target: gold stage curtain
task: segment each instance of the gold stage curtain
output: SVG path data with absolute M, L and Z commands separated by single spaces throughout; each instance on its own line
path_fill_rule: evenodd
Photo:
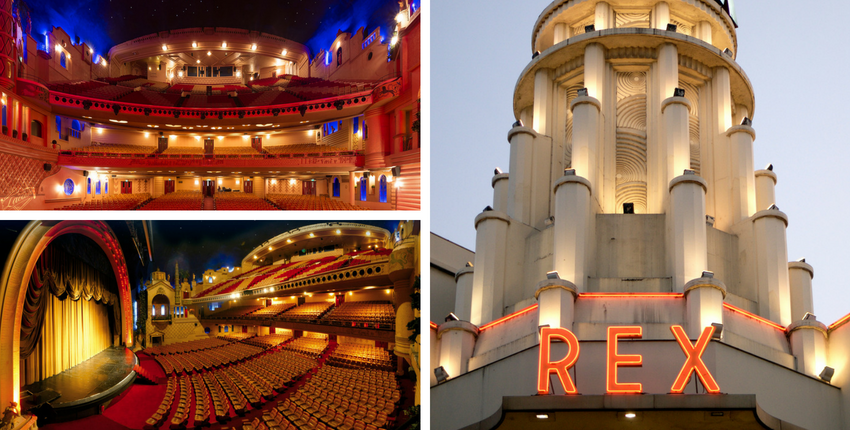
M 42 380 L 66 370 L 90 358 L 110 346 L 112 341 L 109 320 L 109 307 L 92 300 L 73 300 L 66 296 L 63 300 L 50 293 L 45 301 L 44 321 L 41 327 L 41 339 L 27 359 L 21 361 L 21 387 Z
M 113 313 L 113 322 L 120 321 L 116 296 L 110 289 L 115 290 L 114 281 L 96 270 L 77 257 L 55 246 L 49 246 L 38 260 L 29 281 L 22 318 L 20 340 L 21 386 L 27 385 L 57 374 L 95 355 L 111 345 L 112 339 L 109 313 Z

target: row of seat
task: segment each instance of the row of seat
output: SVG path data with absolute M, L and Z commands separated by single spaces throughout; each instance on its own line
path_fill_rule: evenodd
M 345 302 L 323 318 L 326 320 L 331 321 L 363 323 L 393 324 L 395 318 L 395 312 L 392 304 L 388 302 Z
M 182 190 L 165 194 L 155 199 L 140 207 L 139 210 L 202 210 L 204 197 L 199 191 L 190 191 Z
M 220 193 L 215 195 L 215 206 L 216 210 L 279 210 L 273 204 L 252 194 L 232 193 Z
M 203 339 L 183 342 L 168 345 L 151 347 L 145 348 L 142 352 L 152 356 L 164 354 L 173 354 L 197 351 L 211 348 L 220 347 L 231 343 L 227 341 L 219 338 L 211 338 L 207 339 Z
M 246 344 L 258 346 L 264 348 L 272 348 L 292 339 L 293 338 L 292 334 L 282 333 L 278 334 L 273 333 L 268 335 L 254 337 L 243 341 Z
M 334 199 L 324 196 L 294 195 L 290 194 L 267 194 L 266 199 L 273 203 L 282 210 L 367 210 L 366 208 L 343 202 L 338 199 Z
M 87 202 L 74 204 L 54 209 L 57 210 L 134 210 L 151 200 L 150 194 L 146 193 L 140 193 L 136 194 L 111 194 L 99 199 L 91 200 Z
M 297 352 L 312 358 L 317 358 L 323 354 L 328 347 L 328 343 L 327 339 L 304 337 L 300 337 L 282 346 L 283 349 Z

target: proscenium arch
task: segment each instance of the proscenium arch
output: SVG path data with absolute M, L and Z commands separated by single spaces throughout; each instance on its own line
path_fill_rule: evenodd
M 121 334 L 124 344 L 128 347 L 133 347 L 131 295 L 125 260 L 118 241 L 110 227 L 104 221 L 78 221 L 74 220 L 42 221 L 35 220 L 28 223 L 19 234 L 8 255 L 0 279 L 0 345 L 4 345 L 0 350 L 0 404 L 7 404 L 12 401 L 20 403 L 20 334 L 23 308 L 29 279 L 37 261 L 49 244 L 58 237 L 68 234 L 80 234 L 94 241 L 104 252 L 111 263 L 118 287 L 121 315 Z

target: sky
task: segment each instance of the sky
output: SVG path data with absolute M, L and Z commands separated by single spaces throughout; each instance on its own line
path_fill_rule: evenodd
M 25 0 L 31 12 L 33 34 L 39 44 L 43 44 L 45 39 L 36 37 L 50 31 L 52 26 L 63 28 L 72 38 L 78 37 L 96 50 L 95 55 L 105 55 L 112 46 L 142 36 L 161 31 L 197 27 L 225 27 L 261 31 L 308 45 L 313 56 L 323 49 L 328 49 L 340 30 L 353 33 L 363 26 L 369 32 L 379 25 L 384 36 L 390 31 L 399 8 L 394 0 L 253 0 L 249 2 L 214 0 L 74 0 Z
M 758 0 L 735 1 L 738 29 L 737 61 L 752 82 L 756 101 L 752 120 L 756 136 L 754 151 L 756 170 L 773 163 L 777 175 L 776 204 L 789 218 L 787 233 L 789 262 L 804 257 L 814 268 L 813 290 L 817 319 L 828 325 L 850 312 L 850 289 L 844 286 L 845 247 L 850 241 L 850 225 L 843 216 L 850 211 L 850 192 L 843 164 L 850 156 L 850 146 L 843 130 L 850 121 L 850 112 L 841 101 L 850 98 L 850 87 L 844 83 L 850 60 L 846 52 L 850 31 L 844 19 L 850 12 L 850 3 L 829 0 L 813 6 L 805 3 Z M 531 59 L 531 30 L 538 15 L 551 2 L 544 0 L 508 1 L 498 0 L 490 2 L 462 1 L 437 1 L 432 3 L 431 52 L 431 81 L 433 102 L 431 112 L 431 231 L 474 251 L 475 241 L 474 217 L 493 201 L 491 181 L 496 166 L 508 172 L 509 154 L 507 134 L 513 122 L 512 95 L 519 74 Z

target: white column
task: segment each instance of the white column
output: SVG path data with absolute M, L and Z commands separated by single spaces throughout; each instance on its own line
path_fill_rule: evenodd
M 591 207 L 591 184 L 587 179 L 571 174 L 561 178 L 554 184 L 555 204 L 554 213 L 555 219 L 553 237 L 554 246 L 553 253 L 553 269 L 559 273 L 560 278 L 571 282 L 575 285 L 577 293 L 586 291 L 588 259 L 590 253 L 587 244 L 593 234 L 590 221 L 593 215 Z
M 745 125 L 732 126 L 727 133 L 732 157 L 731 161 L 732 167 L 731 189 L 732 225 L 747 219 L 757 211 L 756 205 L 753 144 L 755 137 L 755 132 L 752 127 Z
M 437 334 L 437 338 L 440 345 L 440 355 L 439 362 L 434 368 L 442 366 L 451 379 L 468 372 L 468 361 L 472 356 L 475 344 L 479 331 L 476 326 L 465 321 L 449 321 L 439 326 Z
M 696 37 L 705 42 L 711 45 L 712 41 L 712 31 L 711 24 L 707 21 L 701 21 L 697 24 L 696 31 Z
M 502 173 L 494 176 L 491 181 L 491 184 L 494 190 L 493 205 L 494 210 L 501 212 L 507 212 L 508 203 L 509 173 Z
M 729 231 L 729 227 L 732 225 L 731 166 L 730 144 L 725 134 L 731 126 L 731 96 L 729 72 L 725 67 L 718 67 L 713 69 L 712 90 L 712 106 L 714 122 L 714 134 L 713 138 L 714 144 L 713 162 L 714 166 L 714 190 L 715 227 L 721 230 Z
M 610 5 L 606 2 L 601 1 L 596 3 L 595 10 L 595 15 L 594 24 L 595 30 L 602 30 L 614 27 L 613 12 Z
M 773 171 L 767 170 L 759 170 L 755 172 L 756 202 L 756 211 L 764 210 L 776 203 L 775 192 L 775 186 L 777 182 L 777 176 Z
M 659 136 L 648 136 L 647 147 L 647 209 L 649 213 L 661 213 L 665 212 L 664 203 L 667 197 L 669 181 L 674 177 L 683 174 L 681 170 L 668 179 L 667 170 L 667 134 L 662 114 L 654 125 Z M 661 45 L 658 49 L 658 58 L 653 70 L 654 74 L 653 82 L 657 82 L 657 88 L 653 89 L 654 99 L 658 101 L 660 107 L 668 98 L 673 97 L 674 91 L 678 86 L 678 52 L 676 46 L 668 43 Z M 663 111 L 660 109 L 655 113 Z M 650 126 L 650 130 L 654 127 Z
M 667 25 L 670 21 L 670 16 L 669 5 L 665 2 L 659 2 L 655 4 L 652 13 L 652 20 L 655 28 L 665 30 Z
M 574 302 L 577 295 L 576 286 L 570 282 L 562 279 L 547 279 L 538 283 L 536 288 L 535 297 L 538 301 L 538 326 L 547 325 L 551 327 L 560 327 L 572 330 L 574 317 Z
M 510 161 L 508 187 L 507 215 L 512 218 L 524 223 L 529 224 L 530 217 L 533 158 L 533 142 L 537 134 L 529 127 L 515 127 L 510 130 L 508 138 L 510 145 Z
M 676 177 L 682 175 L 686 169 L 690 169 L 690 147 L 689 120 L 690 102 L 684 97 L 670 97 L 663 101 L 661 107 L 664 135 L 663 139 L 666 143 L 666 180 L 668 184 Z
M 827 363 L 826 345 L 827 327 L 823 324 L 814 320 L 807 320 L 805 321 L 797 321 L 788 327 L 790 341 L 791 351 L 796 358 L 796 370 L 817 379 L 819 374 Z
M 712 277 L 701 277 L 690 281 L 685 285 L 684 292 L 687 303 L 686 316 L 687 320 L 686 331 L 690 339 L 694 339 L 698 338 L 704 328 L 709 326 L 713 323 L 723 323 L 723 302 L 726 296 L 726 287 L 722 282 Z
M 475 227 L 477 231 L 472 293 L 470 322 L 478 326 L 503 316 L 503 302 L 505 275 L 507 231 L 510 221 L 506 214 L 494 211 L 484 211 L 475 218 Z
M 788 277 L 786 233 L 788 218 L 783 212 L 774 209 L 758 211 L 753 217 L 755 258 L 756 262 L 756 280 L 758 295 L 758 303 L 759 315 L 785 326 L 792 322 L 789 281 Z
M 673 290 L 679 292 L 684 290 L 685 283 L 693 279 L 701 277 L 703 271 L 707 269 L 707 238 L 705 218 L 705 193 L 707 185 L 704 179 L 693 174 L 678 176 L 669 184 L 670 202 L 667 218 L 668 244 L 669 259 L 672 267 Z
M 454 311 L 455 315 L 461 320 L 466 321 L 470 321 L 471 314 L 473 281 L 474 267 L 463 267 L 455 274 L 456 290 L 455 308 Z
M 553 45 L 557 44 L 565 40 L 569 37 L 569 29 L 566 23 L 562 22 L 554 24 L 554 32 Z
M 796 262 L 788 262 L 789 280 L 791 299 L 791 318 L 795 321 L 801 319 L 808 312 L 814 314 L 812 285 L 813 273 L 813 267 L 805 262 L 794 261 Z
M 571 166 L 578 176 L 582 176 L 592 183 L 597 182 L 597 160 L 599 148 L 599 125 L 601 104 L 597 98 L 580 96 L 575 98 L 570 104 L 570 108 L 573 114 L 572 159 Z
M 549 136 L 552 136 L 550 119 L 552 99 L 553 98 L 551 70 L 542 68 L 535 71 L 533 110 L 533 123 L 532 127 L 537 133 Z
M 603 100 L 605 96 L 604 92 L 605 72 L 605 54 L 603 46 L 597 43 L 591 43 L 585 48 L 584 69 L 584 84 L 588 91 L 588 96 L 599 100 Z M 574 118 L 574 124 L 577 122 Z

